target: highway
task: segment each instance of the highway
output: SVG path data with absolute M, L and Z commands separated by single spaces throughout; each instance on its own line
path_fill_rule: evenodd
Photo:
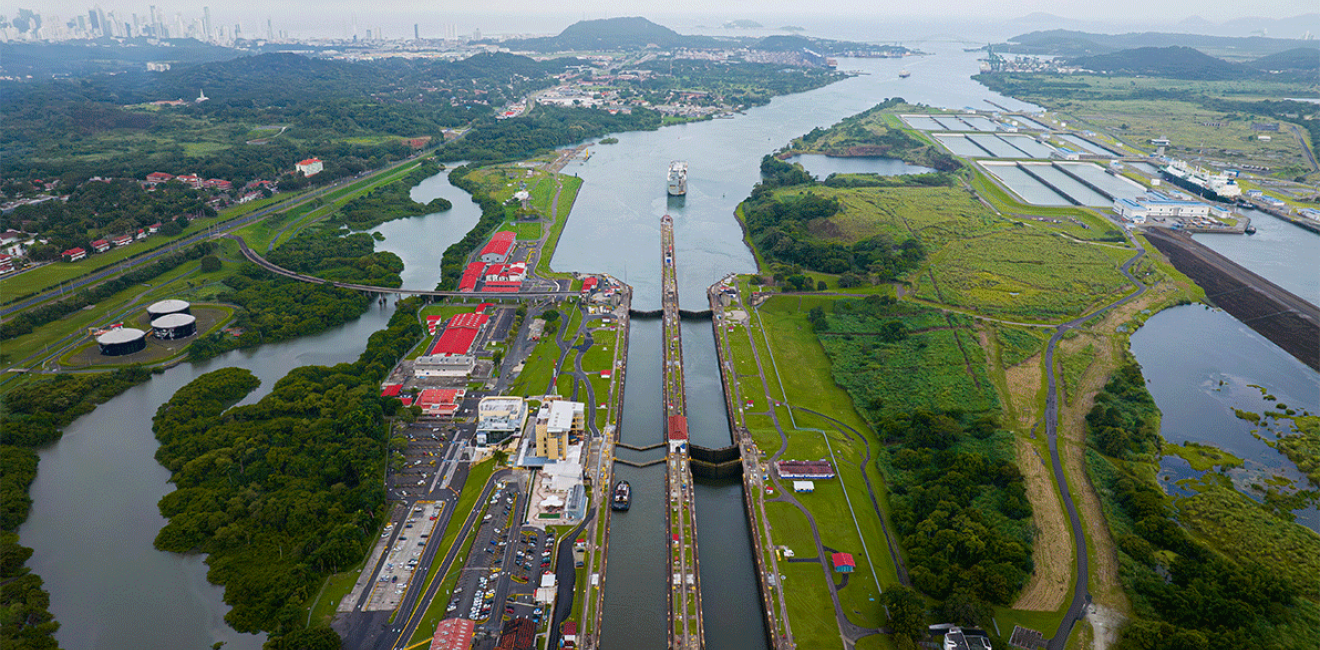
M 0 309 L 0 317 L 4 317 L 50 300 L 64 294 L 122 273 L 182 248 L 224 233 L 228 233 L 265 218 L 275 213 L 284 211 L 365 179 L 392 172 L 401 166 L 415 162 L 417 158 L 413 157 L 361 177 L 351 177 L 315 190 L 288 199 L 241 217 L 229 220 L 134 258 L 125 260 L 110 267 L 60 284 L 56 289 L 49 289 L 36 295 Z

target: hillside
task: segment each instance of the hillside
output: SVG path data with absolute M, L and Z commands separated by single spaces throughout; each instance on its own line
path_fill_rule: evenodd
M 1032 32 L 1013 37 L 1006 43 L 994 45 L 994 50 L 1003 53 L 1048 55 L 1072 57 L 1111 53 L 1127 49 L 1160 46 L 1164 47 L 1179 46 L 1214 52 L 1224 51 L 1226 57 L 1251 59 L 1278 53 L 1297 48 L 1320 49 L 1320 42 L 1312 40 L 1267 38 L 1258 36 L 1248 37 L 1234 37 L 1146 32 L 1113 35 L 1058 29 Z
M 1269 71 L 1284 70 L 1290 70 L 1315 71 L 1320 70 L 1320 51 L 1312 48 L 1297 48 L 1266 56 L 1251 62 L 1249 66 L 1256 69 Z
M 1212 57 L 1190 47 L 1174 46 L 1170 47 L 1145 47 L 1104 54 L 1075 58 L 1068 62 L 1073 65 L 1097 72 L 1125 75 L 1165 77 L 1178 79 L 1221 80 L 1244 78 L 1255 73 L 1243 66 Z
M 499 43 L 505 47 L 516 50 L 522 49 L 545 52 L 561 51 L 638 49 L 653 45 L 663 48 L 711 48 L 719 46 L 719 41 L 709 37 L 683 35 L 641 17 L 621 17 L 617 18 L 579 21 L 564 29 L 559 35 L 552 37 L 508 40 Z

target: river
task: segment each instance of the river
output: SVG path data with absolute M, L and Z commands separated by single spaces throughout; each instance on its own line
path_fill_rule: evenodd
M 201 373 L 227 366 L 248 367 L 264 381 L 257 397 L 294 366 L 349 361 L 360 353 L 369 334 L 385 326 L 390 310 L 374 308 L 362 318 L 321 335 L 227 355 L 199 365 L 184 364 L 124 393 L 71 425 L 61 441 L 42 451 L 31 519 L 21 528 L 21 542 L 35 549 L 31 567 L 45 579 L 53 611 L 63 627 L 55 636 L 64 648 L 194 648 L 224 640 L 227 648 L 257 648 L 260 637 L 235 633 L 222 623 L 221 589 L 206 583 L 201 558 L 156 552 L 150 543 L 163 523 L 155 504 L 169 490 L 168 473 L 154 461 L 155 444 L 149 417 L 174 391 Z M 986 100 L 1011 108 L 1031 107 L 988 91 L 968 78 L 977 71 L 976 53 L 964 53 L 957 44 L 924 45 L 936 55 L 906 60 L 840 60 L 840 68 L 866 73 L 804 94 L 778 98 L 733 119 L 687 124 L 651 132 L 618 134 L 619 144 L 593 146 L 590 160 L 566 168 L 586 181 L 552 262 L 554 269 L 608 272 L 633 284 L 638 309 L 659 308 L 659 216 L 674 214 L 681 295 L 685 309 L 705 310 L 705 287 L 729 272 L 750 272 L 756 267 L 732 211 L 758 179 L 759 158 L 815 127 L 825 127 L 893 96 L 947 108 L 991 108 Z M 661 472 L 620 466 L 618 474 L 636 486 L 633 509 L 614 518 L 602 642 L 607 649 L 664 647 L 665 575 Z M 708 640 L 719 648 L 764 648 L 764 637 L 747 618 L 758 610 L 739 483 L 702 483 L 696 490 Z M 404 287 L 434 287 L 442 251 L 475 221 L 475 207 L 467 196 L 436 177 L 413 194 L 417 201 L 444 195 L 455 204 L 451 212 L 395 221 L 375 228 L 387 237 L 377 248 L 394 252 L 405 260 Z M 622 430 L 623 442 L 645 445 L 662 440 L 659 394 L 660 330 L 658 321 L 634 320 Z M 693 394 L 693 386 L 708 394 L 719 382 L 708 320 L 685 325 L 686 368 L 693 418 L 714 443 L 728 432 L 722 401 Z M 666 164 L 675 158 L 690 162 L 689 193 L 684 199 L 667 199 L 664 189 Z M 907 80 L 896 76 L 905 67 L 913 73 Z

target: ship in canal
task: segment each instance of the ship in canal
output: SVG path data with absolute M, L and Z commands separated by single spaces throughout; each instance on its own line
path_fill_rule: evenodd
M 911 76 L 911 74 L 908 70 L 904 69 L 899 72 L 898 76 L 901 78 L 907 78 Z
M 1241 189 L 1231 175 L 1224 173 L 1214 173 L 1199 167 L 1191 166 L 1180 160 L 1172 160 L 1161 172 L 1165 179 L 1182 188 L 1212 200 L 1227 203 L 1237 203 L 1241 197 Z
M 668 170 L 668 194 L 672 196 L 682 196 L 686 194 L 687 190 L 687 176 L 688 166 L 685 161 L 671 161 Z
M 631 493 L 630 484 L 625 480 L 619 480 L 615 485 L 612 498 L 611 509 L 618 511 L 625 511 L 629 510 L 631 503 Z

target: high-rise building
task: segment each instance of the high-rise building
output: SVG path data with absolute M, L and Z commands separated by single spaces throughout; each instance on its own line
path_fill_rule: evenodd
M 208 42 L 212 41 L 214 37 L 209 6 L 203 6 L 203 22 L 204 40 Z
M 420 40 L 419 31 L 419 26 L 416 22 L 414 25 L 414 38 L 415 42 Z
M 271 19 L 268 17 L 266 26 L 267 28 L 267 40 L 275 40 L 273 28 Z

